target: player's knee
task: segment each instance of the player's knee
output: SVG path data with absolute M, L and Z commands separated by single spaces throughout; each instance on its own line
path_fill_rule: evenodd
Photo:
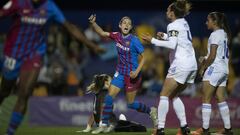
M 23 101 L 28 101 L 29 98 L 31 94 L 29 93 L 22 93 L 18 95 L 18 97 L 21 101 L 25 102 Z
M 224 95 L 216 95 L 216 99 L 218 103 L 220 103 L 224 101 L 225 101 L 225 99 Z
M 211 99 L 211 96 L 207 95 L 203 96 L 203 102 L 206 103 L 210 103 Z
M 18 100 L 19 104 L 24 105 L 28 103 L 29 97 L 25 96 L 21 96 L 23 97 L 18 97 Z

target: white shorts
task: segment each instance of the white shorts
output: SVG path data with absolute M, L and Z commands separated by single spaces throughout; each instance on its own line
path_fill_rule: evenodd
M 226 87 L 226 85 L 228 78 L 228 74 L 219 72 L 211 72 L 211 70 L 206 70 L 203 77 L 203 81 L 209 81 L 210 84 L 215 87 L 219 86 L 223 86 Z
M 167 76 L 165 77 L 168 78 L 175 78 L 173 79 L 179 83 L 184 84 L 187 82 L 188 83 L 194 83 L 195 78 L 197 73 L 197 71 L 193 70 L 195 71 L 177 71 L 176 73 L 174 72 L 168 72 Z

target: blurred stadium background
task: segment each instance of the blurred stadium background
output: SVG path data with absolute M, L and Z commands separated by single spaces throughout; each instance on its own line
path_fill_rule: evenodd
M 85 95 L 86 87 L 90 82 L 94 74 L 107 73 L 113 75 L 117 59 L 117 55 L 113 41 L 99 37 L 88 25 L 88 18 L 90 14 L 97 13 L 97 22 L 107 31 L 117 31 L 120 18 L 127 15 L 131 17 L 134 23 L 135 31 L 137 35 L 147 32 L 153 34 L 159 31 L 166 31 L 166 27 L 168 23 L 165 16 L 165 12 L 171 1 L 167 0 L 123 0 L 119 1 L 99 0 L 55 0 L 67 19 L 77 25 L 86 35 L 90 39 L 107 50 L 107 53 L 97 56 L 82 46 L 72 38 L 60 27 L 52 22 L 46 30 L 48 34 L 47 42 L 48 44 L 47 53 L 44 58 L 44 63 L 31 99 L 29 103 L 28 115 L 16 135 L 38 135 L 69 134 L 82 134 L 74 131 L 81 129 L 86 125 L 88 117 L 92 110 L 93 95 Z M 193 5 L 190 15 L 186 17 L 189 23 L 193 37 L 193 43 L 197 57 L 206 55 L 206 51 L 207 40 L 210 33 L 206 28 L 205 22 L 208 13 L 214 11 L 224 12 L 227 16 L 232 32 L 232 39 L 229 47 L 231 56 L 230 61 L 230 71 L 227 92 L 233 127 L 236 134 L 240 134 L 240 69 L 240 13 L 240 0 L 190 0 Z M 168 68 L 168 50 L 166 49 L 152 47 L 145 45 L 146 62 L 143 69 L 143 79 L 142 86 L 138 93 L 140 100 L 148 104 L 157 106 L 159 94 Z M 184 91 L 182 95 L 186 108 L 189 125 L 196 128 L 201 126 L 201 83 L 197 80 L 196 83 L 190 86 Z M 135 116 L 133 111 L 128 111 L 123 95 L 123 90 L 116 100 L 115 111 L 118 114 L 122 113 L 126 115 L 127 119 L 132 120 L 150 127 L 151 125 L 147 117 L 141 114 Z M 7 125 L 12 108 L 16 100 L 14 91 L 11 97 L 7 99 L 0 108 L 0 134 L 3 134 Z M 0 21 L 0 54 L 2 57 L 2 51 L 7 32 L 10 27 L 11 19 L 7 18 Z M 215 105 L 212 117 L 211 126 L 215 128 L 223 127 L 221 119 L 218 110 Z M 178 122 L 174 113 L 171 109 L 167 121 L 167 127 L 172 128 L 175 133 Z M 8 0 L 1 0 L 0 5 L 2 5 Z M 59 126 L 63 128 L 54 128 Z

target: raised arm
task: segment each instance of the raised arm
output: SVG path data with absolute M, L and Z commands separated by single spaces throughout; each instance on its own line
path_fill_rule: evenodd
M 96 15 L 91 15 L 89 18 L 89 22 L 93 27 L 94 29 L 100 36 L 105 37 L 109 37 L 110 35 L 110 33 L 108 32 L 103 31 L 103 30 L 96 22 Z
M 51 17 L 53 17 L 54 20 L 59 23 L 63 25 L 63 26 L 72 36 L 76 38 L 77 41 L 81 42 L 87 47 L 92 50 L 96 53 L 100 53 L 104 52 L 104 49 L 101 48 L 91 41 L 87 39 L 83 33 L 79 30 L 77 26 L 67 21 L 64 16 L 62 12 L 53 1 L 49 1 L 49 11 L 50 11 L 49 13 Z

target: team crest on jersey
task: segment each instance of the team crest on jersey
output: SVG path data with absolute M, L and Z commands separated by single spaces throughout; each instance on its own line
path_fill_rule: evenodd
M 168 36 L 171 37 L 175 36 L 176 38 L 178 36 L 179 32 L 175 30 L 171 30 L 170 32 L 169 30 Z
M 23 9 L 23 14 L 26 14 L 30 13 L 30 9 Z
M 44 9 L 41 9 L 40 11 L 40 15 L 43 16 L 45 16 L 46 12 Z
M 128 46 L 131 44 L 129 43 L 131 42 L 127 41 L 124 43 Z

